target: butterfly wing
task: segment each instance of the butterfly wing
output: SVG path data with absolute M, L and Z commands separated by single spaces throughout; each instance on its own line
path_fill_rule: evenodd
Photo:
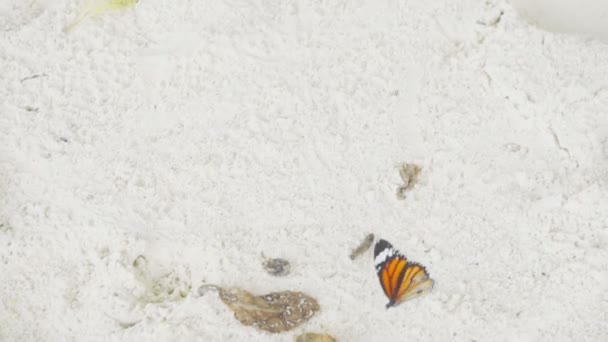
M 404 259 L 398 258 L 394 258 L 385 265 L 380 276 L 380 282 L 386 295 L 390 299 L 389 306 L 396 303 L 400 292 L 400 274 L 402 274 L 408 262 Z
M 400 302 L 421 296 L 429 292 L 433 286 L 433 280 L 429 278 L 428 274 L 423 266 L 415 263 L 408 263 L 407 258 L 394 248 L 388 241 L 380 239 L 377 243 L 374 250 L 374 261 L 377 274 L 382 288 L 389 301 L 387 308 Z
M 431 279 L 430 279 L 427 271 L 423 266 L 415 263 L 409 263 L 406 268 L 401 282 L 399 288 L 399 290 L 394 299 L 395 303 L 397 303 L 413 299 L 424 295 L 431 291 L 435 282 Z
M 374 261 L 377 274 L 379 278 L 380 284 L 385 294 L 389 299 L 389 303 L 387 307 L 395 304 L 395 300 L 399 292 L 400 284 L 400 276 L 407 265 L 407 259 L 396 250 L 388 241 L 380 239 L 376 244 L 374 251 Z

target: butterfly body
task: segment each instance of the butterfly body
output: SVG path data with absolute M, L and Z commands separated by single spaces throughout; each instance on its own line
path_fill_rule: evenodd
M 389 301 L 386 307 L 388 308 L 404 301 L 419 297 L 429 292 L 433 287 L 434 282 L 429 276 L 424 266 L 417 263 L 408 261 L 406 257 L 393 247 L 388 241 L 380 239 L 376 244 L 374 251 L 374 261 L 376 272 L 379 278 L 381 286 Z

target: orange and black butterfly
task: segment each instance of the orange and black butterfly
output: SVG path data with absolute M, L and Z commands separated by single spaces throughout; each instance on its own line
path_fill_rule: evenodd
M 434 281 L 430 279 L 425 267 L 417 263 L 411 262 L 388 242 L 382 239 L 376 243 L 374 253 L 374 260 L 376 271 L 385 294 L 389 299 L 389 303 L 385 306 L 388 308 L 404 301 L 419 297 L 429 292 L 433 287 Z

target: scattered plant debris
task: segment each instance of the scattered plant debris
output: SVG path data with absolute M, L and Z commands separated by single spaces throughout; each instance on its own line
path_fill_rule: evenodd
M 13 230 L 12 226 L 7 223 L 0 223 L 0 232 L 4 232 L 5 233 L 9 232 Z
M 108 12 L 117 10 L 126 9 L 134 6 L 140 0 L 89 0 L 87 6 L 86 4 L 80 13 L 71 23 L 64 27 L 63 31 L 66 33 L 70 31 L 77 25 L 86 19 L 93 16 L 102 15 Z
M 46 77 L 49 75 L 42 73 L 44 74 L 35 74 L 31 76 L 25 77 L 20 80 L 20 82 L 28 81 L 29 80 L 36 79 L 42 77 Z
M 146 289 L 143 294 L 138 298 L 139 302 L 143 304 L 179 301 L 187 297 L 191 290 L 190 270 L 187 268 L 179 271 L 171 270 L 159 276 L 152 276 L 148 268 L 148 261 L 143 255 L 139 255 L 132 263 L 136 277 Z
M 418 181 L 418 177 L 421 171 L 421 167 L 415 164 L 403 163 L 400 168 L 399 172 L 404 184 L 398 187 L 397 192 L 397 198 L 402 200 L 406 198 L 406 193 L 412 190 Z
M 133 327 L 142 321 L 141 319 L 139 320 L 129 322 L 125 322 L 115 319 L 113 320 L 123 329 L 129 329 Z
M 296 338 L 296 342 L 336 342 L 337 340 L 332 336 L 328 334 L 312 333 L 305 333 L 298 335 Z
M 218 291 L 220 299 L 235 313 L 235 318 L 243 324 L 247 326 L 252 326 L 269 332 L 276 333 L 287 331 L 296 327 L 309 320 L 320 308 L 318 302 L 310 296 L 300 292 L 289 291 L 275 292 L 264 295 L 258 296 L 239 288 L 232 288 L 226 289 L 213 285 L 204 285 L 199 288 L 198 292 L 202 295 L 209 290 L 213 290 Z
M 353 260 L 355 259 L 366 251 L 370 248 L 374 240 L 374 234 L 369 233 L 364 239 L 355 249 L 353 249 L 350 255 L 350 259 Z
M 271 275 L 276 276 L 287 276 L 290 272 L 290 264 L 287 260 L 279 258 L 265 258 L 263 265 L 264 269 Z

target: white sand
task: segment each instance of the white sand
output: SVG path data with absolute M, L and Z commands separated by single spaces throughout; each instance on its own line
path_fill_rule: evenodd
M 2 1 L 0 12 L 0 341 L 290 341 L 301 331 L 326 331 L 343 341 L 607 341 L 608 330 L 608 43 L 547 32 L 528 25 L 506 1 L 457 1 L 221 1 L 143 0 L 133 9 L 84 22 L 67 36 L 60 30 L 77 15 L 78 1 Z M 240 324 L 214 293 L 198 296 L 196 289 L 203 283 L 242 287 L 259 294 L 279 290 L 301 290 L 319 299 L 322 309 L 309 323 L 291 332 L 274 336 Z M 426 265 L 436 284 L 432 294 L 388 310 L 368 252 L 352 263 L 348 253 L 370 232 L 388 240 L 409 257 Z M 421 179 L 405 201 L 396 200 L 400 162 L 415 162 L 423 167 Z M 291 260 L 293 274 L 281 279 L 263 272 L 261 253 Z

